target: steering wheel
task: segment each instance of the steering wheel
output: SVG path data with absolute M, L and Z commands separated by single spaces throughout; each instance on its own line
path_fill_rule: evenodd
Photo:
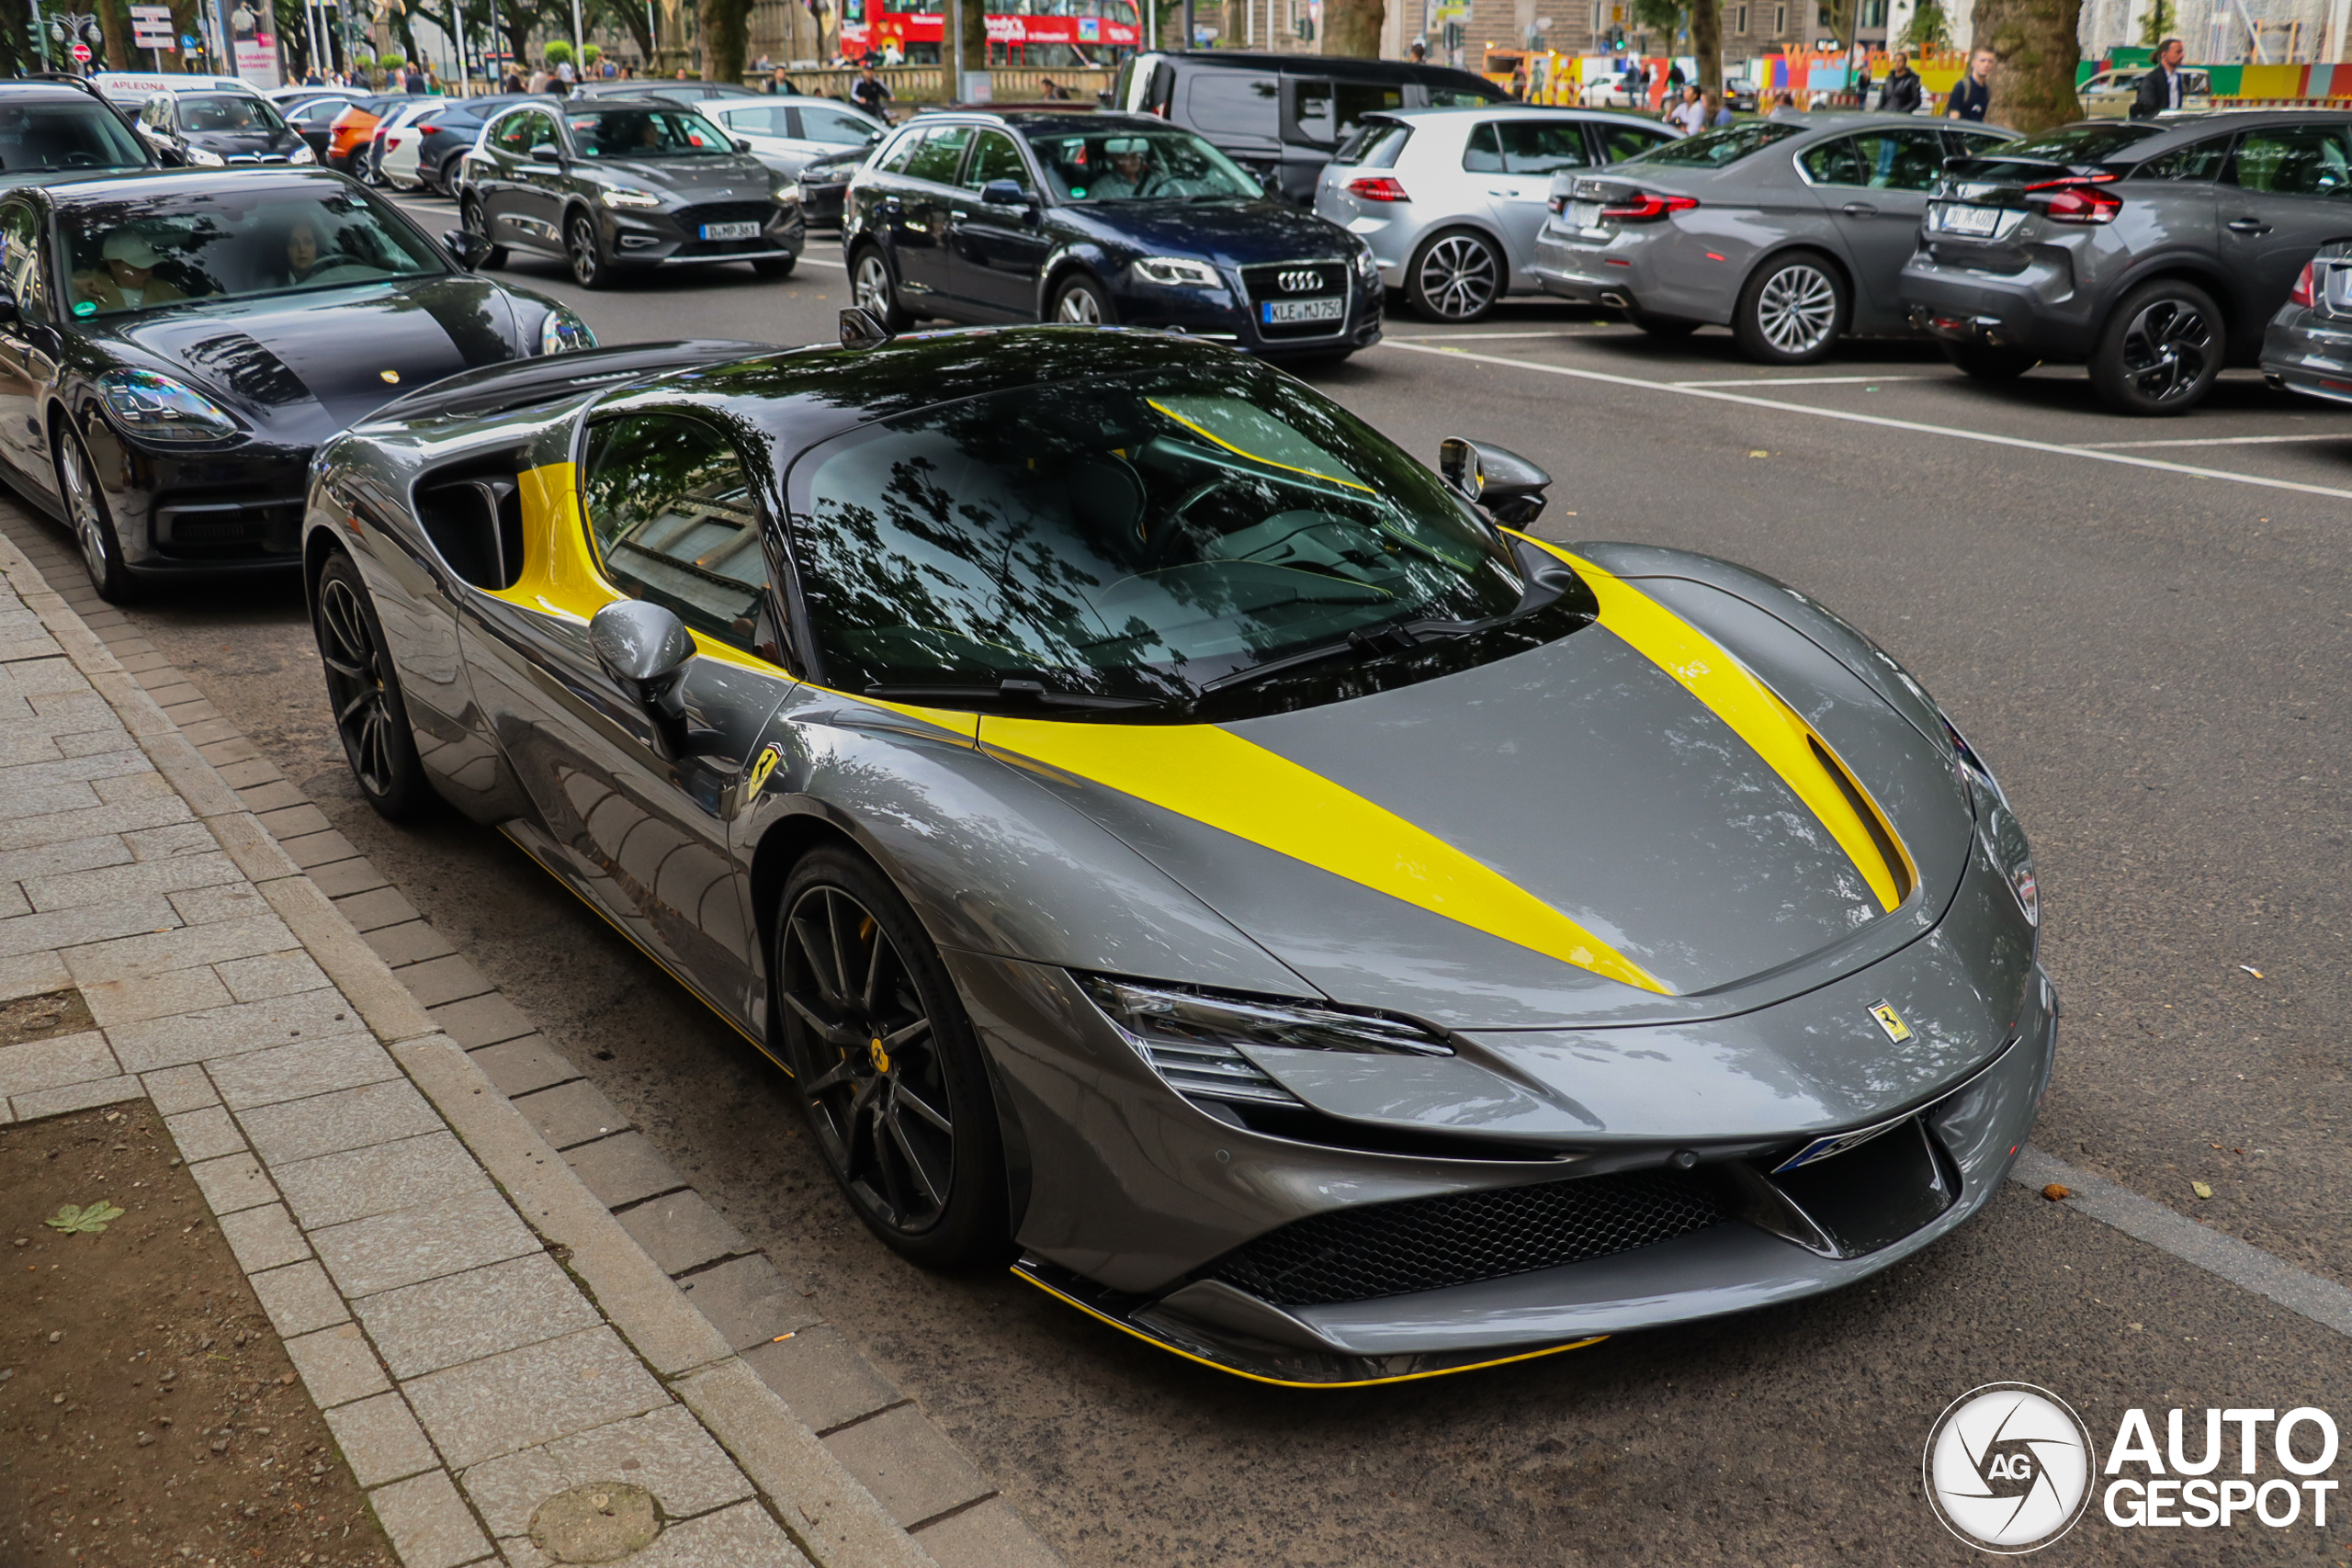
M 1190 510 L 1211 494 L 1233 482 L 1237 476 L 1220 472 L 1195 485 L 1170 507 L 1147 545 L 1145 564 L 1148 570 L 1166 565 L 1177 539 L 1182 536 L 1184 518 Z

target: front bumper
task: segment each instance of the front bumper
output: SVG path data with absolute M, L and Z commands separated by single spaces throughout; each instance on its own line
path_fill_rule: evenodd
M 1367 347 L 1380 341 L 1383 330 L 1385 289 L 1368 285 L 1351 269 L 1342 317 L 1327 326 L 1317 322 L 1306 330 L 1269 329 L 1260 322 L 1256 307 L 1235 288 L 1160 287 L 1122 279 L 1112 284 L 1119 325 L 1148 330 L 1174 330 L 1224 343 L 1272 361 L 1291 357 L 1317 357 Z
M 769 213 L 756 235 L 745 240 L 705 241 L 697 233 L 704 221 L 758 220 L 746 219 L 706 219 L 699 215 L 711 209 L 687 209 L 678 212 L 601 208 L 598 215 L 608 255 L 616 263 L 631 266 L 686 265 L 798 257 L 806 244 L 806 221 L 801 206 L 763 203 Z M 748 209 L 752 203 L 729 204 Z
M 2272 387 L 2333 401 L 2352 402 L 2352 319 L 2325 314 L 2315 310 L 2290 304 L 2282 308 L 2267 326 L 2260 363 L 2265 380 Z
M 301 521 L 311 449 L 254 440 L 207 450 L 167 450 L 141 446 L 123 436 L 103 420 L 91 416 L 80 427 L 130 574 L 148 578 L 278 570 L 300 562 Z

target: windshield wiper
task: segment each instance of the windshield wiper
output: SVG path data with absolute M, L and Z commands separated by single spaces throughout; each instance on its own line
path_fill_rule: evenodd
M 920 702 L 930 701 L 963 702 L 985 700 L 1018 705 L 1091 709 L 1126 709 L 1157 705 L 1151 700 L 1063 691 L 1034 680 L 1006 679 L 992 684 L 870 684 L 864 689 L 864 695 L 882 700 Z
M 1339 658 L 1367 659 L 1408 651 L 1420 646 L 1464 635 L 1488 623 L 1442 620 L 1423 620 L 1355 630 L 1343 638 L 1263 661 L 1203 683 L 1199 689 L 1202 695 L 1249 685 L 1296 669 Z

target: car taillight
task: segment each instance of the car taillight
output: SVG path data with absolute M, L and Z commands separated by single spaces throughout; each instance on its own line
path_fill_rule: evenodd
M 2024 186 L 2026 195 L 2044 194 L 2041 200 L 2034 204 L 2042 215 L 2051 221 L 2074 224 L 2103 224 L 2112 221 L 2122 205 L 2121 198 L 2100 187 L 2098 183 L 2114 178 L 2111 175 L 2082 179 L 2064 179 Z
M 418 135 L 424 136 L 429 136 L 436 133 L 439 128 L 434 125 L 424 125 L 413 128 Z
M 1378 202 L 1407 202 L 1411 199 L 1400 182 L 1392 176 L 1361 176 L 1349 182 L 1345 188 L 1347 193 L 1364 200 Z
M 2306 263 L 2299 275 L 2290 293 L 2290 303 L 2308 308 L 2316 305 L 2316 294 L 2313 264 Z
M 1626 222 L 1656 221 L 1672 213 L 1696 209 L 1700 202 L 1690 197 L 1635 191 L 1632 195 L 1603 204 L 1599 216 Z

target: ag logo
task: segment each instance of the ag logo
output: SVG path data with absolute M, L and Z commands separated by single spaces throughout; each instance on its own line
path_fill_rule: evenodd
M 1320 275 L 1317 271 L 1309 269 L 1294 269 L 1281 272 L 1278 276 L 1279 286 L 1285 293 L 1300 293 L 1311 291 L 1321 284 Z
M 782 761 L 783 755 L 780 746 L 770 742 L 762 751 L 752 763 L 747 774 L 742 794 L 743 802 L 747 806 L 758 796 L 768 779 Z
M 1923 1464 L 1927 1495 L 1939 1519 L 1961 1540 L 1990 1553 L 2020 1555 L 2051 1544 L 2070 1530 L 2087 1506 L 2096 1458 L 2087 1430 L 2068 1405 L 2046 1391 L 2027 1383 L 1987 1384 L 1962 1396 L 1945 1410 L 1928 1437 Z

